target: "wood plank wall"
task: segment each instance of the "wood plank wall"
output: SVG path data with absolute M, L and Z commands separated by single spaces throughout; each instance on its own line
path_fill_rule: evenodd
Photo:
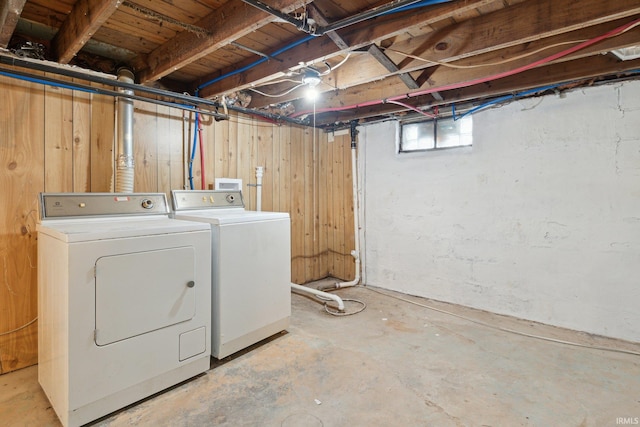
M 4 98 L 0 108 L 0 264 L 2 274 L 0 289 L 0 374 L 37 363 L 37 320 L 29 324 L 37 316 L 37 251 L 38 193 L 43 192 L 113 192 L 113 169 L 115 152 L 115 100 L 110 97 L 0 77 L 0 90 Z M 212 186 L 217 177 L 242 178 L 247 209 L 256 208 L 255 166 L 263 166 L 262 210 L 290 212 L 292 224 L 292 282 L 303 283 L 329 276 L 350 281 L 356 272 L 350 252 L 353 248 L 353 208 L 351 200 L 351 168 L 348 136 L 337 137 L 330 142 L 326 133 L 296 126 L 276 125 L 254 118 L 232 114 L 230 120 L 218 122 L 206 116 L 201 123 L 205 157 L 205 187 Z M 136 101 L 134 105 L 135 192 L 169 192 L 173 189 L 188 188 L 188 171 L 189 145 L 193 138 L 194 114 L 177 109 Z M 200 159 L 198 154 L 193 163 L 194 188 L 201 189 Z

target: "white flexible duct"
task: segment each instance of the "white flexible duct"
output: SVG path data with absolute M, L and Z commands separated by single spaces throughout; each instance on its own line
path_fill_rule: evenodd
M 297 291 L 314 295 L 329 300 L 335 301 L 338 305 L 338 310 L 342 312 L 345 308 L 344 303 L 340 297 L 336 295 L 311 288 L 293 283 L 291 283 L 291 288 L 293 291 Z
M 129 98 L 118 97 L 117 138 L 116 179 L 116 187 L 115 191 L 119 193 L 129 193 L 134 191 L 134 168 L 133 145 L 133 100 Z M 118 81 L 129 83 L 134 83 L 134 76 L 131 70 L 124 68 L 118 69 Z M 134 95 L 133 91 L 129 89 L 119 89 L 119 92 L 129 95 Z

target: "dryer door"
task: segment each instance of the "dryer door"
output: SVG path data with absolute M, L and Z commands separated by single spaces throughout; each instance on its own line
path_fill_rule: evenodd
M 189 320 L 195 316 L 196 300 L 195 281 L 195 252 L 193 247 L 179 247 L 160 250 L 100 257 L 96 262 L 95 279 L 95 291 L 96 322 L 95 343 L 100 346 L 109 344 L 166 327 L 181 322 Z

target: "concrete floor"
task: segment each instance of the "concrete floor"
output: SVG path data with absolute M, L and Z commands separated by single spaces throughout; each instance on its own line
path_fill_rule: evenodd
M 342 297 L 359 299 L 367 303 L 366 310 L 353 316 L 337 317 L 328 315 L 316 300 L 294 294 L 292 320 L 289 331 L 242 354 L 219 361 L 205 374 L 96 422 L 94 426 L 275 426 L 290 427 L 341 426 L 614 426 L 640 418 L 640 356 L 565 345 L 503 332 L 377 293 L 374 288 L 361 287 L 337 291 Z M 0 426 L 60 426 L 37 382 L 36 366 L 0 376 Z M 640 352 L 640 345 L 560 329 L 470 309 L 384 291 L 388 293 L 505 328 L 587 344 Z M 356 304 L 347 302 L 347 310 L 356 309 Z

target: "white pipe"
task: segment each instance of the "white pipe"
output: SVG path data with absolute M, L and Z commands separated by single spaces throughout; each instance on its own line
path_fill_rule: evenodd
M 121 193 L 134 191 L 134 168 L 133 145 L 133 100 L 129 98 L 118 97 L 117 140 L 116 177 L 116 192 Z M 125 68 L 118 69 L 118 81 L 129 83 L 134 83 L 134 77 L 133 72 Z M 119 92 L 129 95 L 134 95 L 133 91 L 129 89 L 119 89 Z
M 335 301 L 338 305 L 338 310 L 342 312 L 345 308 L 344 303 L 341 298 L 337 295 L 332 294 L 308 287 L 292 283 L 291 282 L 291 288 L 292 290 L 311 294 Z
M 256 210 L 261 212 L 262 208 L 261 204 L 262 192 L 262 187 L 263 167 L 261 166 L 257 166 L 256 169 Z
M 358 188 L 356 149 L 357 147 L 355 137 L 355 127 L 352 127 L 351 155 L 352 173 L 352 190 L 353 202 L 354 224 L 354 237 L 355 249 L 351 251 L 351 255 L 355 258 L 355 276 L 352 281 L 344 282 L 339 282 L 335 284 L 335 288 L 341 288 L 355 286 L 360 282 L 360 251 L 359 228 Z

